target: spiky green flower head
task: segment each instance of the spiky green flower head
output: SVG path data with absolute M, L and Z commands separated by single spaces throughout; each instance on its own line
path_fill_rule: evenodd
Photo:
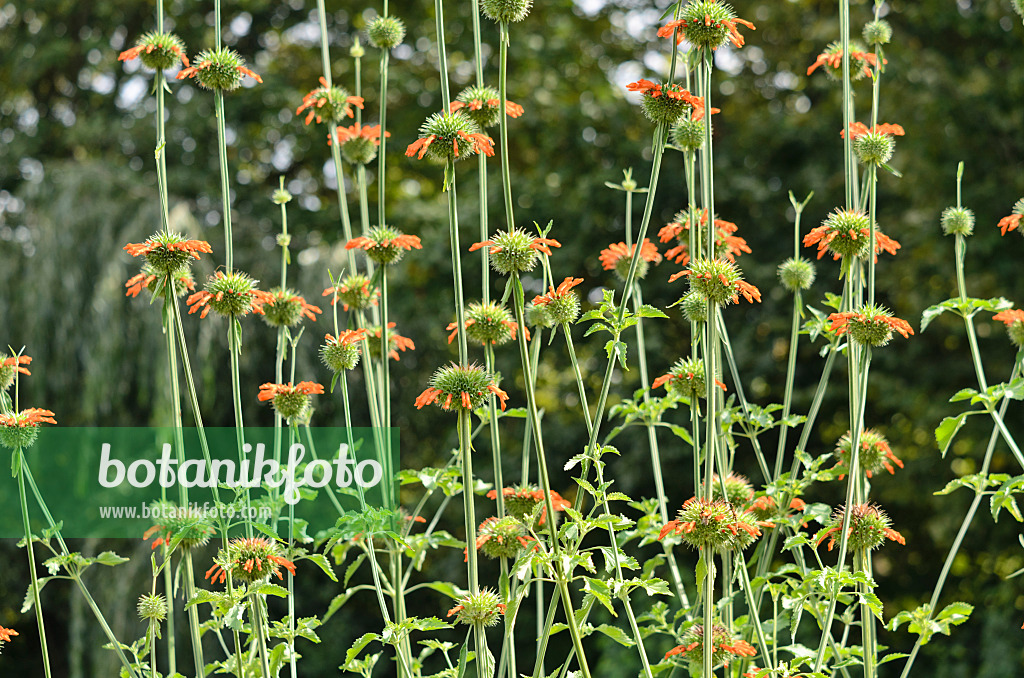
M 855 504 L 850 511 L 850 517 L 847 535 L 847 544 L 849 549 L 855 552 L 863 552 L 879 548 L 886 538 L 904 545 L 905 541 L 900 533 L 891 528 L 891 520 L 879 506 L 872 504 Z M 828 549 L 831 550 L 834 545 L 841 540 L 842 525 L 846 511 L 843 507 L 836 507 L 829 523 L 817 539 L 817 546 L 829 537 Z
M 167 609 L 166 602 L 162 594 L 143 594 L 139 599 L 137 605 L 138 614 L 141 620 L 156 623 L 163 621 L 166 617 Z
M 371 260 L 381 265 L 390 265 L 398 262 L 406 251 L 413 249 L 422 249 L 420 238 L 416 236 L 408 235 L 393 226 L 385 225 L 380 225 L 369 229 L 366 235 L 357 237 L 349 241 L 346 245 L 346 249 L 362 249 Z
M 757 288 L 744 281 L 738 267 L 733 263 L 723 259 L 709 259 L 704 257 L 691 261 L 688 271 L 691 289 L 697 291 L 717 306 L 724 306 L 736 302 L 741 294 L 751 303 L 754 299 L 760 302 L 760 293 Z
M 547 523 L 547 511 L 544 491 L 535 485 L 523 485 L 516 487 L 505 487 L 502 492 L 506 515 L 514 517 L 538 533 Z M 560 513 L 572 505 L 556 491 L 552 490 L 549 495 L 554 513 L 554 526 L 557 527 Z M 497 490 L 490 490 L 486 496 L 490 499 L 497 499 Z
M 895 142 L 893 135 L 876 132 L 867 132 L 856 137 L 854 141 L 854 149 L 860 162 L 864 164 L 872 164 L 876 166 L 880 166 L 888 162 L 894 152 Z
M 683 8 L 680 19 L 685 21 L 685 36 L 687 41 L 697 47 L 714 50 L 729 41 L 735 31 L 735 21 L 738 16 L 731 6 L 717 0 L 691 0 Z
M 478 549 L 491 559 L 506 558 L 515 559 L 523 552 L 530 540 L 529 533 L 525 525 L 519 519 L 507 514 L 504 518 L 490 517 L 478 526 L 476 545 Z
M 393 16 L 379 16 L 372 20 L 367 29 L 367 34 L 372 45 L 380 49 L 392 49 L 402 43 L 406 33 L 404 22 Z
M 580 303 L 578 295 L 572 288 L 582 283 L 583 278 L 574 278 L 570 277 L 565 278 L 557 287 L 550 286 L 547 294 L 539 295 L 534 298 L 533 303 L 545 307 L 554 323 L 559 325 L 574 323 L 578 317 L 580 310 Z
M 861 211 L 836 208 L 834 212 L 830 213 L 819 228 L 813 230 L 804 240 L 805 246 L 814 242 L 824 241 L 828 251 L 842 257 L 863 257 L 868 253 L 870 220 L 867 214 Z M 818 239 L 809 242 L 817 231 L 821 234 Z
M 668 523 L 662 528 L 659 539 L 672 534 L 680 536 L 683 542 L 695 549 L 709 548 L 719 551 L 747 548 L 761 533 L 752 515 L 748 513 L 736 511 L 729 502 L 722 500 L 708 501 L 704 499 L 692 498 L 685 502 L 676 519 Z
M 467 115 L 483 129 L 489 128 L 499 124 L 501 118 L 500 99 L 500 92 L 493 87 L 482 85 L 471 85 L 460 92 L 453 103 L 453 109 L 461 111 Z M 506 99 L 509 117 L 517 117 L 522 114 L 522 107 Z
M 463 160 L 482 152 L 489 157 L 493 155 L 493 140 L 485 134 L 480 126 L 462 111 L 434 113 L 420 126 L 418 139 L 406 149 L 406 156 L 421 158 L 425 157 L 441 162 Z
M 267 324 L 274 327 L 291 327 L 300 322 L 303 317 L 316 321 L 315 314 L 321 312 L 319 308 L 306 303 L 305 299 L 291 290 L 277 287 L 269 291 L 270 298 L 264 306 L 264 319 Z
M 907 338 L 914 333 L 910 325 L 904 320 L 893 316 L 891 312 L 883 306 L 875 304 L 866 304 L 856 311 L 830 314 L 829 319 L 831 323 L 831 329 L 839 334 L 848 334 L 853 341 L 863 346 L 870 347 L 878 347 L 885 346 L 891 339 L 894 331 Z
M 859 439 L 858 466 L 870 478 L 876 473 L 884 469 L 891 474 L 895 473 L 894 465 L 903 468 L 903 462 L 894 455 L 887 439 L 879 432 L 874 429 L 866 429 L 860 433 Z M 839 460 L 835 468 L 840 470 L 843 478 L 848 472 L 851 457 L 852 443 L 852 433 L 848 431 L 837 441 L 835 451 Z
M 470 413 L 484 404 L 491 395 L 498 396 L 504 409 L 507 396 L 495 383 L 494 375 L 478 365 L 461 366 L 453 364 L 437 369 L 430 379 L 428 388 L 423 391 L 414 403 L 418 409 L 434 402 L 443 409 Z
M 240 316 L 247 315 L 252 309 L 254 294 L 266 295 L 257 289 L 258 281 L 241 271 L 234 271 L 230 273 L 219 271 L 209 278 L 204 289 L 207 299 L 206 304 L 209 309 L 223 316 Z
M 794 293 L 799 290 L 809 289 L 816 277 L 815 265 L 810 261 L 801 257 L 790 257 L 779 266 L 778 276 L 782 284 L 789 292 Z
M 488 303 L 476 302 L 470 303 L 465 309 L 466 323 L 466 333 L 469 339 L 480 344 L 496 346 L 504 344 L 514 338 L 517 326 L 510 311 L 501 304 L 493 301 Z
M 194 60 L 195 66 L 185 69 L 178 75 L 179 80 L 193 75 L 202 87 L 209 90 L 232 91 L 240 86 L 243 75 L 249 75 L 259 82 L 263 82 L 258 76 L 246 67 L 246 63 L 243 57 L 235 51 L 225 46 L 217 49 L 201 51 Z
M 551 315 L 546 305 L 541 305 L 531 302 L 525 307 L 525 320 L 528 326 L 538 328 L 549 328 L 555 326 L 556 322 Z
M 447 612 L 447 618 L 455 615 L 457 623 L 473 626 L 479 624 L 486 627 L 495 625 L 505 613 L 506 607 L 501 601 L 500 596 L 492 590 L 484 588 L 475 594 L 471 594 L 458 600 L 458 604 Z
M 362 135 L 348 137 L 341 145 L 341 153 L 346 162 L 355 165 L 365 165 L 370 163 L 377 157 L 379 142 Z
M 186 550 L 206 545 L 214 530 L 203 511 L 191 506 L 181 506 L 169 501 L 157 501 L 150 506 L 150 514 L 156 524 L 143 535 L 144 540 L 154 536 L 153 549 L 162 544 L 179 546 Z
M 389 360 L 400 360 L 399 352 L 416 349 L 414 343 L 411 339 L 397 333 L 395 322 L 389 322 L 386 335 Z M 371 360 L 380 362 L 383 358 L 382 347 L 383 330 L 379 325 L 367 327 L 367 355 Z
M 718 625 L 713 625 L 711 639 L 712 651 L 711 658 L 713 666 L 729 663 L 739 657 L 750 657 L 756 655 L 756 650 L 747 642 L 734 636 L 725 627 Z M 705 638 L 704 626 L 700 624 L 693 624 L 683 635 L 681 639 L 682 643 L 666 653 L 666 659 L 673 656 L 679 656 L 687 660 L 694 675 L 701 675 Z
M 653 381 L 652 388 L 656 388 L 664 384 L 668 392 L 690 398 L 705 398 L 707 394 L 707 387 L 705 369 L 703 359 L 692 357 L 678 360 L 672 367 L 667 374 Z
M 186 238 L 181 233 L 161 231 L 152 236 L 144 242 L 139 244 L 131 243 L 122 248 L 134 257 L 143 255 L 155 274 L 164 275 L 177 272 L 193 259 L 199 260 L 201 253 L 212 253 L 212 249 L 206 241 L 195 240 Z
M 693 323 L 702 323 L 706 322 L 708 315 L 707 298 L 698 290 L 693 289 L 684 294 L 680 302 L 683 314 L 687 321 Z
M 38 437 L 39 429 L 42 423 L 56 424 L 53 411 L 37 408 L 29 408 L 18 412 L 14 412 L 0 415 L 0 445 L 13 450 L 21 449 L 26 450 L 34 445 Z
M 220 549 L 214 561 L 215 565 L 207 571 L 205 578 L 213 582 L 225 582 L 229 572 L 233 581 L 248 584 L 266 581 L 272 574 L 283 580 L 279 567 L 285 567 L 293 576 L 296 572 L 294 563 L 284 557 L 278 542 L 264 537 L 235 538 L 224 548 Z
M 471 252 L 486 247 L 488 248 L 490 264 L 493 270 L 503 275 L 510 275 L 531 271 L 535 266 L 540 254 L 551 255 L 551 246 L 560 247 L 560 243 L 552 239 L 538 237 L 519 227 L 513 227 L 506 231 L 499 231 L 489 240 L 476 243 L 469 248 Z
M 365 310 L 376 303 L 376 290 L 371 287 L 371 281 L 369 277 L 363 274 L 356 273 L 349 275 L 342 279 L 334 291 L 346 310 Z
M 260 386 L 258 399 L 262 402 L 271 401 L 275 412 L 290 423 L 299 423 L 308 418 L 308 414 L 311 409 L 311 395 L 325 393 L 322 385 L 307 380 L 294 385 L 290 382 L 286 384 L 265 383 Z
M 361 341 L 365 339 L 366 329 L 359 329 L 355 330 L 342 330 L 337 338 L 328 333 L 320 349 L 320 355 L 322 363 L 335 374 L 352 369 L 358 364 L 361 355 L 359 346 Z
M 662 84 L 658 89 L 651 89 L 645 92 L 641 100 L 642 109 L 646 117 L 654 123 L 663 123 L 671 125 L 682 119 L 690 118 L 693 108 L 689 101 L 689 92 L 681 85 L 677 83 Z
M 865 43 L 872 46 L 888 44 L 892 37 L 892 28 L 890 24 L 883 19 L 876 19 L 866 24 L 863 29 L 862 35 Z
M 141 36 L 136 42 L 134 47 L 121 53 L 118 61 L 128 61 L 138 57 L 146 67 L 158 71 L 162 71 L 171 67 L 180 61 L 187 67 L 189 63 L 185 53 L 185 44 L 177 35 L 166 33 L 150 32 Z
M 494 21 L 500 23 L 514 23 L 524 20 L 529 13 L 532 5 L 532 0 L 482 0 L 481 7 L 483 14 Z
M 672 127 L 670 137 L 673 144 L 685 152 L 691 152 L 696 151 L 703 147 L 705 135 L 705 119 L 693 120 L 691 116 L 681 116 Z
M 354 117 L 352 105 L 362 109 L 364 105 L 363 98 L 350 95 L 349 91 L 343 87 L 329 83 L 322 75 L 319 79 L 320 86 L 304 95 L 302 102 L 296 109 L 296 116 L 308 111 L 303 122 L 308 125 L 314 121 L 321 123 L 325 121 L 329 123 L 340 124 L 346 117 L 350 118 Z
M 724 478 L 725 494 L 725 500 L 738 510 L 745 506 L 754 496 L 754 491 L 749 481 L 744 475 L 730 473 Z M 712 488 L 712 495 L 714 499 L 722 499 L 722 488 L 723 482 L 717 473 L 713 475 Z
M 973 234 L 975 219 L 973 211 L 967 208 L 950 206 L 946 208 L 942 213 L 940 222 L 944 235 L 954 235 L 969 236 Z

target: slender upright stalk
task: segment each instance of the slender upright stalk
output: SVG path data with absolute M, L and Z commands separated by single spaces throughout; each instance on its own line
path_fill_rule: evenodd
M 51 678 L 51 671 L 46 631 L 40 599 L 34 554 L 34 543 L 31 531 L 25 488 L 25 459 L 23 450 L 19 447 L 15 454 L 18 458 L 19 471 L 17 475 L 18 479 L 19 492 L 25 537 L 25 548 L 28 559 L 31 582 L 30 586 L 36 615 L 45 678 Z
M 462 283 L 461 260 L 457 205 L 455 170 L 455 159 L 449 159 L 446 171 L 450 181 L 447 192 L 448 198 L 449 232 L 452 257 L 453 277 L 458 344 L 460 365 L 466 366 L 468 362 L 468 350 L 465 329 L 465 308 Z M 519 327 L 526 327 L 521 321 Z
M 231 216 L 229 174 L 226 141 L 226 130 L 224 112 L 223 91 L 217 88 L 214 92 L 218 139 L 218 149 L 220 169 L 222 206 L 224 226 L 225 250 L 226 260 L 225 264 L 226 272 L 230 274 L 233 268 L 233 242 Z

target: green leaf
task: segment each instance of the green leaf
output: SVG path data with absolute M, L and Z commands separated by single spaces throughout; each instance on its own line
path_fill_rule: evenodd
M 635 645 L 635 642 L 626 634 L 624 630 L 616 626 L 612 626 L 607 624 L 602 624 L 594 628 L 594 630 L 605 635 L 626 647 L 631 647 Z
M 111 551 L 106 551 L 99 554 L 99 555 L 92 559 L 95 563 L 107 566 L 115 566 L 129 561 L 129 558 L 122 557 Z
M 317 553 L 308 556 L 304 559 L 310 561 L 317 565 L 333 582 L 339 582 L 327 558 L 323 554 Z
M 944 458 L 951 444 L 953 439 L 964 423 L 967 416 L 979 413 L 976 411 L 970 411 L 961 413 L 954 417 L 948 417 L 944 418 L 939 427 L 935 428 L 935 436 L 937 444 L 941 451 L 941 456 Z
M 611 593 L 606 583 L 602 580 L 586 577 L 585 576 L 584 581 L 583 591 L 590 595 L 604 606 L 613 616 L 617 616 L 611 603 Z
M 357 639 L 347 651 L 345 663 L 347 664 L 355 660 L 365 647 L 371 642 L 380 640 L 380 635 L 376 633 L 367 633 Z
M 288 590 L 278 585 L 270 583 L 265 583 L 256 587 L 252 587 L 251 591 L 260 595 L 271 595 L 282 598 L 288 598 Z
M 241 631 L 243 627 L 243 617 L 246 606 L 244 603 L 240 602 L 232 606 L 224 618 L 224 625 L 229 628 L 235 631 Z

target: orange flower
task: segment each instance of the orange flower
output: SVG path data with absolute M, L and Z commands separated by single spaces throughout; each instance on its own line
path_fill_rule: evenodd
M 564 299 L 569 294 L 571 289 L 583 282 L 583 278 L 572 278 L 571 276 L 565 278 L 556 290 L 553 286 L 549 286 L 549 293 L 545 295 L 537 295 L 533 300 L 533 305 L 545 306 L 556 300 Z
M 345 117 L 354 117 L 351 105 L 363 109 L 364 101 L 362 97 L 350 96 L 343 88 L 335 86 L 329 87 L 324 77 L 319 77 L 321 86 L 304 95 L 302 103 L 296 110 L 296 115 L 300 115 L 303 111 L 310 109 L 305 119 L 305 124 L 308 125 L 315 119 L 317 123 L 321 123 L 324 117 L 333 122 L 339 121 Z
M 693 219 L 688 210 L 683 210 L 675 215 L 676 221 L 672 222 L 661 228 L 658 235 L 661 243 L 669 243 L 673 238 L 680 237 L 680 243 L 665 252 L 665 258 L 683 266 L 688 265 L 690 258 L 688 242 L 683 242 L 680 236 L 690 230 Z M 715 218 L 714 223 L 716 236 L 715 245 L 715 255 L 734 263 L 737 257 L 752 251 L 744 238 L 733 235 L 738 229 L 735 223 Z M 707 209 L 699 210 L 700 216 L 699 221 L 703 231 L 707 224 Z
M 403 234 L 390 238 L 385 237 L 378 240 L 365 236 L 359 236 L 347 242 L 345 246 L 346 249 L 362 249 L 366 251 L 379 247 L 397 247 L 405 250 L 418 249 L 422 249 L 422 244 L 419 237 L 412 235 Z
M 366 338 L 365 334 L 368 330 L 364 328 L 352 329 L 340 330 L 337 339 L 329 333 L 325 335 L 325 342 L 342 346 L 352 345 Z
M 3 368 L 15 368 L 10 372 L 17 372 L 26 375 L 31 375 L 30 371 L 23 365 L 28 365 L 32 362 L 32 358 L 28 356 L 12 356 L 0 361 L 0 375 L 2 372 Z
M 0 426 L 11 428 L 33 428 L 38 426 L 43 423 L 56 424 L 56 421 L 52 418 L 56 415 L 50 410 L 38 408 L 28 408 L 18 413 L 4 414 L 0 416 Z
M 707 29 L 717 26 L 728 30 L 728 39 L 735 47 L 740 48 L 745 44 L 744 37 L 738 32 L 737 23 L 753 30 L 757 29 L 751 22 L 737 17 L 731 16 L 732 12 L 728 6 L 718 4 L 712 1 L 704 4 L 693 3 L 695 11 L 705 11 L 704 16 L 694 16 L 670 22 L 659 29 L 657 33 L 658 37 L 671 38 L 674 34 L 678 45 L 685 39 L 689 39 L 693 42 L 700 43 L 708 42 L 707 46 L 716 49 L 721 44 L 716 42 L 720 40 L 724 43 L 724 36 L 716 37 L 712 34 L 708 34 Z M 697 34 L 687 38 L 686 29 L 698 26 Z M 715 17 L 710 12 L 714 11 Z
M 0 642 L 10 642 L 12 637 L 20 635 L 17 631 L 0 626 Z
M 905 320 L 892 316 L 886 309 L 877 306 L 867 305 L 860 311 L 854 311 L 830 314 L 828 318 L 831 324 L 829 329 L 839 336 L 849 333 L 853 340 L 863 345 L 874 346 L 883 346 L 888 342 L 894 330 L 906 338 L 915 333 L 912 328 Z
M 905 135 L 905 130 L 900 125 L 887 123 L 878 124 L 869 129 L 864 123 L 855 122 L 850 124 L 851 139 L 855 140 L 859 137 L 869 133 L 884 134 L 895 136 L 901 136 Z M 842 139 L 846 137 L 843 129 L 840 133 Z
M 225 316 L 244 316 L 251 312 L 264 315 L 263 305 L 273 303 L 274 299 L 271 294 L 255 288 L 256 281 L 245 274 L 236 271 L 226 275 L 222 271 L 218 271 L 209 279 L 206 290 L 191 295 L 186 302 L 190 307 L 189 314 L 202 310 L 200 318 L 205 318 L 211 309 Z
M 493 376 L 486 370 L 475 364 L 468 366 L 459 366 L 454 364 L 436 370 L 430 380 L 430 386 L 417 397 L 414 403 L 418 410 L 427 405 L 436 403 L 445 410 L 459 409 L 470 412 L 483 405 L 488 394 L 496 395 L 504 412 L 508 395 L 495 384 Z
M 460 139 L 469 144 L 471 150 L 475 153 L 482 153 L 489 157 L 494 156 L 493 140 L 485 134 L 460 131 L 454 133 L 451 143 L 453 156 L 457 159 L 460 155 L 459 144 Z M 433 142 L 438 139 L 438 135 L 430 134 L 417 140 L 408 146 L 405 155 L 410 158 L 415 155 L 418 159 L 422 159 Z
M 478 99 L 472 99 L 468 103 L 460 101 L 452 101 L 450 105 L 450 112 L 454 113 L 464 107 L 468 107 L 469 111 L 477 111 L 482 109 L 485 105 L 491 107 L 497 107 L 501 104 L 499 99 L 488 99 L 484 100 Z M 506 100 L 505 110 L 508 117 L 517 118 L 523 114 L 524 110 L 522 106 L 509 100 Z
M 150 54 L 154 51 L 160 49 L 166 49 L 172 52 L 179 57 L 185 67 L 189 67 L 189 60 L 178 45 L 174 44 L 170 44 L 162 45 L 155 41 L 144 44 L 140 44 L 127 50 L 123 51 L 119 54 L 118 61 L 124 62 L 133 60 L 143 54 Z
M 636 244 L 627 247 L 624 241 L 610 245 L 601 251 L 599 258 L 604 270 L 615 270 L 620 261 L 628 261 L 633 257 L 636 251 Z M 643 262 L 656 263 L 660 262 L 661 257 L 656 246 L 649 239 L 645 238 L 640 248 L 640 257 Z
M 833 69 L 837 69 L 841 68 L 843 53 L 842 49 L 837 47 L 835 48 L 830 47 L 820 54 L 815 61 L 808 69 L 806 74 L 809 76 L 820 66 L 827 65 Z M 855 62 L 860 62 L 864 74 L 867 78 L 871 76 L 871 67 L 877 67 L 878 63 L 877 58 L 875 54 L 855 50 L 850 52 L 851 62 L 851 66 Z M 882 64 L 887 64 L 887 60 L 883 60 Z
M 204 578 L 209 580 L 213 583 L 226 581 L 228 570 L 234 580 L 253 583 L 271 575 L 284 579 L 278 567 L 283 567 L 294 576 L 297 570 L 293 562 L 279 555 L 277 543 L 263 537 L 236 538 L 228 543 L 227 549 L 222 549 L 215 564 L 207 571 Z
M 415 345 L 413 341 L 408 338 L 391 331 L 396 327 L 396 322 L 388 322 L 388 356 L 390 360 L 400 361 L 399 351 L 404 352 L 407 350 L 415 350 Z M 372 335 L 373 339 L 369 337 L 362 337 L 368 342 L 370 357 L 380 358 L 381 348 L 382 330 L 378 327 L 364 330 Z
M 1020 198 L 1014 205 L 1012 209 L 1012 213 L 1008 216 L 1002 218 L 998 223 L 1002 236 L 1008 232 L 1016 229 L 1020 226 L 1022 218 L 1024 220 L 1024 198 Z M 1021 233 L 1024 233 L 1024 229 L 1022 229 Z
M 348 127 L 336 127 L 336 136 L 339 143 L 342 144 L 352 139 L 360 138 L 368 140 L 379 146 L 381 134 L 381 129 L 380 125 L 374 125 L 364 126 L 357 122 L 353 125 Z M 391 132 L 384 132 L 384 138 L 390 138 Z M 328 140 L 329 146 L 331 143 L 331 139 L 329 135 Z
M 266 383 L 261 385 L 258 399 L 263 402 L 272 400 L 278 395 L 288 395 L 296 393 L 305 395 L 324 394 L 324 387 L 317 383 L 307 381 L 303 381 L 294 386 L 290 382 L 286 384 L 282 384 Z
M 677 84 L 659 84 L 645 79 L 641 79 L 627 85 L 627 91 L 637 92 L 652 99 L 657 99 L 663 96 L 667 99 L 683 102 L 691 106 L 691 120 L 696 121 L 702 120 L 706 113 L 703 98 L 695 96 Z M 711 114 L 719 113 L 721 109 L 711 108 Z

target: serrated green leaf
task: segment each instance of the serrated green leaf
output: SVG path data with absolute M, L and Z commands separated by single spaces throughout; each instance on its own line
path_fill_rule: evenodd
M 317 553 L 308 556 L 305 560 L 309 560 L 318 566 L 332 581 L 337 582 L 338 580 L 327 558 L 323 554 Z
M 606 624 L 602 624 L 594 628 L 594 631 L 601 633 L 626 647 L 632 647 L 636 643 L 626 634 L 624 630 L 618 627 Z

